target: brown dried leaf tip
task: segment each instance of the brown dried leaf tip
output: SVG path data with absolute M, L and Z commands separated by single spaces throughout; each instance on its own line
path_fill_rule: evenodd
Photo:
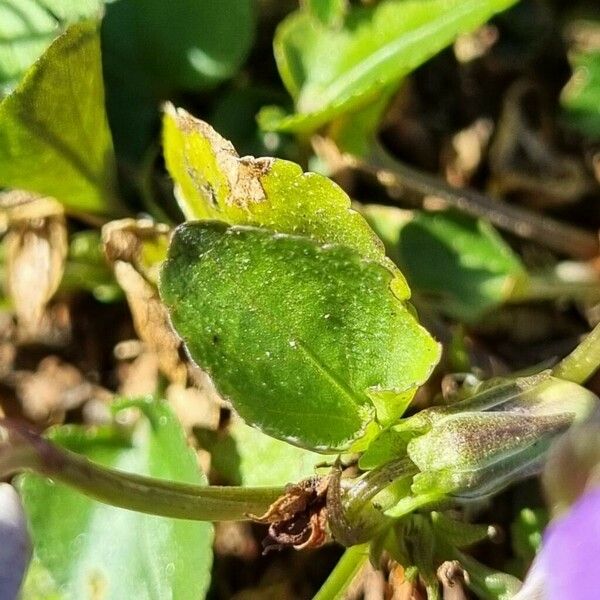
M 468 574 L 463 568 L 459 562 L 454 560 L 444 562 L 438 569 L 436 575 L 442 586 L 443 590 L 443 600 L 467 600 L 468 596 L 465 588 L 469 582 Z
M 269 524 L 268 535 L 263 541 L 263 553 L 291 546 L 298 550 L 309 548 L 318 548 L 328 541 L 326 500 L 329 481 L 329 476 L 323 477 L 313 477 L 287 486 L 285 494 L 278 499 L 272 504 L 264 515 L 260 516 L 248 515 L 251 519 L 259 523 Z

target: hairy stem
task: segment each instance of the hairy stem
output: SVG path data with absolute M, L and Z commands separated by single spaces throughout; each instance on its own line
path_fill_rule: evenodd
M 409 190 L 423 196 L 434 196 L 442 199 L 448 206 L 475 217 L 483 217 L 497 227 L 523 238 L 532 240 L 555 251 L 579 259 L 589 259 L 599 255 L 600 245 L 596 235 L 577 227 L 561 223 L 555 220 L 519 207 L 511 205 L 497 198 L 490 197 L 471 189 L 460 189 L 454 188 L 438 177 L 420 171 L 395 160 L 380 146 L 376 146 L 370 158 L 365 161 L 352 157 L 348 157 L 349 163 L 376 176 L 383 185 L 398 192 Z
M 598 324 L 582 341 L 573 351 L 556 365 L 553 370 L 553 375 L 559 378 L 581 384 L 585 382 L 600 366 L 600 324 Z
M 156 479 L 123 472 L 98 465 L 79 455 L 59 447 L 19 424 L 8 420 L 0 420 L 0 477 L 28 471 L 37 473 L 70 486 L 95 499 L 114 506 L 151 514 L 175 518 L 209 521 L 246 520 L 248 514 L 262 514 L 285 490 L 280 487 L 251 488 L 216 486 L 200 486 Z

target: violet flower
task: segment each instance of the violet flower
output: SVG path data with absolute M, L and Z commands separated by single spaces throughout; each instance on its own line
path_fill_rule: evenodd
M 31 545 L 25 517 L 19 496 L 14 488 L 6 483 L 0 483 L 0 600 L 13 600 L 18 597 L 20 587 L 31 556 Z
M 524 585 L 513 600 L 597 600 L 600 596 L 600 486 L 583 494 L 578 501 L 574 503 L 569 512 L 552 523 L 545 532 L 541 551 L 531 568 Z

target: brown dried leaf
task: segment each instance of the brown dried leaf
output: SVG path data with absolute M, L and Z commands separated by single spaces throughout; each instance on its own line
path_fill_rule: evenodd
M 122 261 L 130 264 L 152 284 L 156 284 L 160 266 L 165 258 L 169 242 L 170 230 L 167 225 L 156 223 L 148 219 L 141 219 L 137 220 L 128 218 L 109 222 L 102 227 L 102 238 L 105 255 L 111 264 Z
M 94 386 L 86 380 L 76 368 L 54 356 L 48 356 L 39 363 L 38 368 L 35 372 L 25 372 L 16 375 L 16 391 L 22 405 L 25 416 L 36 422 L 61 421 L 66 411 L 76 408 L 94 396 L 95 390 Z
M 130 307 L 135 328 L 140 338 L 146 345 L 148 349 L 156 353 L 161 371 L 174 383 L 186 384 L 187 376 L 187 368 L 180 358 L 180 350 L 181 342 L 171 328 L 167 311 L 159 298 L 157 289 L 150 283 L 136 270 L 132 264 L 120 260 L 114 263 L 114 270 L 117 281 L 124 291 Z
M 50 216 L 62 215 L 64 211 L 62 204 L 57 200 L 51 197 L 41 196 L 22 190 L 11 190 L 9 191 L 0 192 L 0 231 L 7 229 L 11 222 L 24 220 L 44 218 Z
M 423 595 L 419 589 L 417 581 L 408 581 L 405 576 L 405 570 L 403 566 L 395 563 L 390 570 L 388 579 L 389 593 L 387 597 L 391 600 L 425 600 Z
M 294 546 L 297 550 L 317 548 L 325 544 L 328 540 L 327 517 L 326 509 L 322 509 L 317 512 L 312 513 L 307 527 L 309 534 L 304 540 Z
M 160 369 L 173 383 L 185 384 L 187 377 L 187 369 L 180 356 L 181 343 L 171 327 L 167 312 L 160 300 L 156 286 L 159 268 L 165 258 L 169 240 L 169 226 L 155 223 L 148 219 L 123 219 L 107 223 L 102 230 L 102 236 L 104 251 L 108 261 L 112 264 L 117 281 L 125 293 L 131 312 L 136 332 L 149 350 L 157 355 Z
M 249 515 L 253 520 L 260 523 L 273 523 L 293 518 L 296 514 L 305 510 L 312 503 L 318 499 L 325 498 L 328 486 L 328 477 L 312 477 L 296 483 L 286 486 L 285 494 L 276 500 L 263 516 Z
M 66 223 L 62 207 L 52 198 L 42 198 L 21 192 L 9 192 L 0 196 L 0 206 L 8 230 L 4 239 L 6 251 L 6 285 L 8 294 L 12 301 L 23 338 L 35 337 L 47 303 L 56 291 L 62 278 L 68 246 Z
M 382 570 L 374 569 L 370 564 L 369 567 L 364 574 L 364 591 L 363 600 L 385 600 L 385 595 L 386 582 Z
M 119 394 L 125 397 L 136 397 L 154 394 L 157 388 L 159 376 L 159 370 L 158 357 L 155 353 L 149 352 L 141 352 L 133 361 L 119 364 L 118 373 L 120 381 L 119 390 Z

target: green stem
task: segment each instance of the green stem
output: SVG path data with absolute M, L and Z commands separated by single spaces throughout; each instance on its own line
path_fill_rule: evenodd
M 581 384 L 585 382 L 600 366 L 600 324 L 598 324 L 578 346 L 567 356 L 556 365 L 553 370 L 553 375 L 559 378 Z
M 345 597 L 345 593 L 356 577 L 368 560 L 368 544 L 362 544 L 347 549 L 323 585 L 312 600 L 340 600 Z
M 152 178 L 154 174 L 155 163 L 157 158 L 161 152 L 161 145 L 157 143 L 148 149 L 143 158 L 142 163 L 138 171 L 133 174 L 134 179 L 140 192 L 140 196 L 144 206 L 150 215 L 158 222 L 173 225 L 173 221 L 158 202 L 156 201 L 154 192 L 152 188 Z
M 285 490 L 280 487 L 251 488 L 216 486 L 202 486 L 162 480 L 123 472 L 98 465 L 79 455 L 59 447 L 20 425 L 7 420 L 0 420 L 0 478 L 24 471 L 34 472 L 70 486 L 95 499 L 114 506 L 151 514 L 174 518 L 208 521 L 246 520 L 249 514 L 262 514 Z
M 389 485 L 400 478 L 411 477 L 419 471 L 414 463 L 407 457 L 401 457 L 368 472 L 365 475 L 349 488 L 344 498 L 344 503 L 349 513 L 354 512 L 359 513 L 368 502 Z
M 339 543 L 347 547 L 363 543 L 373 538 L 375 532 L 385 527 L 389 521 L 379 508 L 374 507 L 370 501 L 377 495 L 398 479 L 410 477 L 417 471 L 416 466 L 406 456 L 373 469 L 356 482 L 342 494 L 341 467 L 334 470 L 330 479 L 327 495 L 327 506 L 330 530 L 334 539 Z
M 544 274 L 532 274 L 521 284 L 517 283 L 508 296 L 505 302 L 514 303 L 549 300 L 555 300 L 559 298 L 565 298 L 586 301 L 597 300 L 600 296 L 600 279 L 583 281 L 569 280 L 560 277 L 554 272 Z

